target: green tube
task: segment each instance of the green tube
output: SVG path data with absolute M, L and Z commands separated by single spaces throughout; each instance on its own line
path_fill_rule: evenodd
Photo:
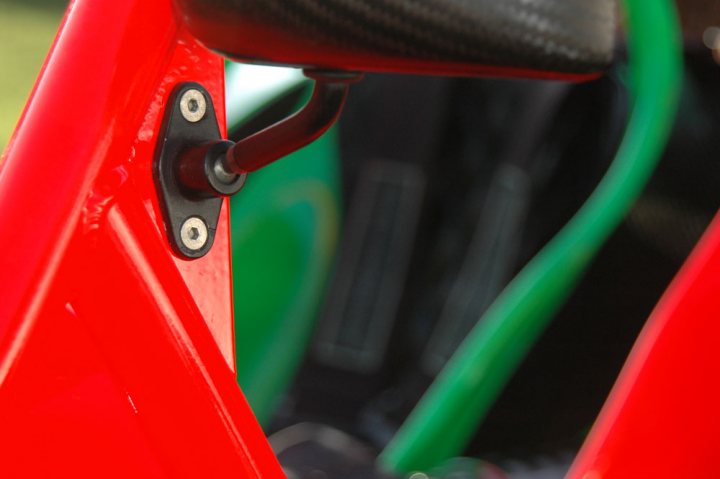
M 398 473 L 426 470 L 451 457 L 461 454 L 487 412 L 525 355 L 570 293 L 596 252 L 621 221 L 646 184 L 662 152 L 673 121 L 682 79 L 682 63 L 679 27 L 671 0 L 624 0 L 630 60 L 632 110 L 624 137 L 611 167 L 592 195 L 568 224 L 518 275 L 488 310 L 429 389 L 377 461 L 384 469 Z

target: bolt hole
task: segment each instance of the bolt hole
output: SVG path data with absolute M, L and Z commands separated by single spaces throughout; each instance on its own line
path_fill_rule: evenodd
M 190 99 L 188 102 L 188 110 L 193 113 L 197 112 L 199 108 L 199 105 L 197 100 L 195 99 Z
M 188 236 L 191 240 L 196 240 L 200 237 L 200 233 L 198 229 L 199 228 L 193 227 L 189 229 Z

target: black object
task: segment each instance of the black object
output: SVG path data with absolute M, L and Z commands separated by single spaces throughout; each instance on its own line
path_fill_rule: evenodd
M 192 34 L 212 49 L 241 60 L 322 68 L 444 74 L 448 73 L 463 74 L 504 73 L 521 76 L 580 75 L 600 71 L 607 67 L 612 59 L 615 31 L 615 1 L 609 0 L 426 0 L 262 0 L 174 0 Z
M 177 177 L 179 182 L 196 196 L 206 197 L 219 196 L 217 197 L 229 196 L 238 192 L 244 184 L 247 174 L 237 174 L 226 171 L 222 162 L 228 151 L 236 144 L 231 141 L 222 140 L 217 142 L 206 143 L 197 147 L 191 147 L 182 152 L 177 167 Z
M 177 254 L 184 258 L 193 259 L 204 256 L 212 247 L 222 202 L 222 198 L 192 186 L 198 182 L 197 178 L 205 178 L 204 174 L 195 176 L 196 180 L 189 182 L 190 187 L 181 183 L 180 178 L 190 178 L 188 171 L 182 172 L 180 158 L 195 158 L 194 164 L 203 172 L 213 169 L 210 160 L 217 153 L 228 147 L 228 142 L 222 141 L 211 97 L 201 85 L 189 82 L 180 84 L 172 92 L 162 125 L 153 168 L 154 179 L 159 192 L 164 224 L 170 245 Z M 201 248 L 194 250 L 187 248 L 183 243 L 181 237 L 181 228 L 184 222 L 191 217 L 200 218 L 207 227 L 207 240 Z M 206 107 L 204 116 L 196 122 L 187 121 L 183 116 L 180 106 L 181 96 L 191 90 L 197 90 L 204 96 Z M 235 192 L 244 184 L 244 177 L 239 177 L 229 184 Z
M 334 123 L 343 107 L 350 84 L 359 80 L 362 76 L 354 73 L 307 71 L 306 75 L 315 80 L 315 85 L 312 96 L 306 105 L 297 113 L 239 141 L 229 149 L 222 159 L 222 164 L 227 175 L 253 172 L 283 157 L 312 142 L 320 136 Z
M 335 278 L 326 297 L 325 308 L 317 327 L 313 348 L 315 359 L 328 366 L 343 368 L 363 373 L 374 371 L 381 366 L 396 317 L 411 256 L 424 193 L 425 181 L 420 165 L 389 160 L 375 160 L 367 162 L 359 179 L 345 224 L 343 238 L 336 265 Z
M 391 479 L 398 477 L 379 470 L 375 464 L 376 451 L 357 439 L 337 429 L 325 425 L 309 423 L 300 423 L 275 433 L 269 437 L 269 441 L 288 478 L 288 479 Z

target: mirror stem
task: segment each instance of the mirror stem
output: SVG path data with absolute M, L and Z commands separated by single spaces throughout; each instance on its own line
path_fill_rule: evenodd
M 285 156 L 310 143 L 323 134 L 336 120 L 345 102 L 350 83 L 357 82 L 362 74 L 342 72 L 306 71 L 305 75 L 315 80 L 315 86 L 311 97 L 307 104 L 297 113 L 238 142 L 227 151 L 222 161 L 222 167 L 229 174 L 242 174 L 255 171 Z

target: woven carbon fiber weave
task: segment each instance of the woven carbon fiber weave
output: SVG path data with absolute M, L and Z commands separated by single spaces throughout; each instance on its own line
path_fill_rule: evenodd
M 285 52 L 277 53 L 269 61 L 291 62 L 294 57 L 293 48 L 315 47 L 321 60 L 325 50 L 360 55 L 423 61 L 472 65 L 483 65 L 555 72 L 587 73 L 601 70 L 611 62 L 615 35 L 616 9 L 614 0 L 176 0 L 184 12 L 192 32 L 211 47 L 237 57 L 266 59 L 267 42 L 277 42 L 269 35 L 255 35 L 255 45 L 247 43 L 247 28 L 254 32 L 280 32 L 285 39 L 297 39 L 299 43 L 284 41 Z M 222 38 L 211 27 L 212 22 L 225 23 Z M 228 34 L 228 22 L 233 22 L 237 30 L 237 39 Z
M 379 0 L 375 1 L 349 0 L 234 0 L 235 7 L 245 14 L 260 17 L 264 20 L 338 46 L 414 58 L 537 68 L 551 70 L 586 72 L 608 62 L 611 54 L 614 32 L 614 10 L 610 0 Z

